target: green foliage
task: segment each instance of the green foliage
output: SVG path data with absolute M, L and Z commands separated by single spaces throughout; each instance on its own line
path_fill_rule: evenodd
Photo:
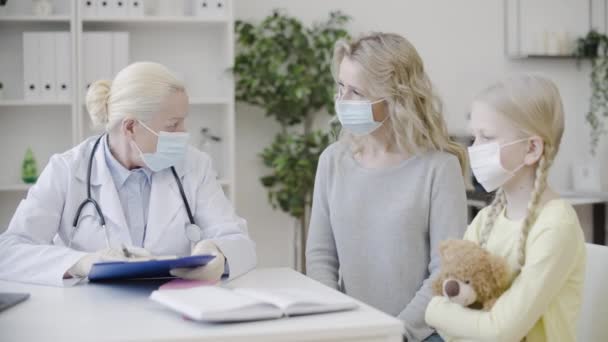
M 591 87 L 592 93 L 590 101 L 590 108 L 585 117 L 591 129 L 590 136 L 590 151 L 591 155 L 595 155 L 600 139 L 606 132 L 604 128 L 603 121 L 608 115 L 608 36 L 591 29 L 586 36 L 577 39 L 577 47 L 575 53 L 578 63 L 583 58 L 591 59 L 592 67 L 591 76 Z
M 605 35 L 600 33 L 595 30 L 590 30 L 585 37 L 578 38 L 576 42 L 577 44 L 575 55 L 579 58 L 595 58 L 602 55 L 606 57 L 608 46 L 608 37 Z
M 294 217 L 299 218 L 305 215 L 305 208 L 311 204 L 311 188 L 314 182 L 317 167 L 320 154 L 329 143 L 329 135 L 317 131 L 306 135 L 280 134 L 276 136 L 272 145 L 264 149 L 261 155 L 265 166 L 272 169 L 273 173 L 262 178 L 261 182 L 269 190 L 268 197 L 274 208 L 279 208 Z
M 597 57 L 592 62 L 591 82 L 592 92 L 590 103 L 590 109 L 586 116 L 586 119 L 591 129 L 591 133 L 590 137 L 591 141 L 590 151 L 592 155 L 595 155 L 601 136 L 606 133 L 603 123 L 603 121 L 608 115 L 608 57 Z
M 257 25 L 241 21 L 236 22 L 238 53 L 235 60 L 234 72 L 237 76 L 236 91 L 237 100 L 264 108 L 267 115 L 275 118 L 281 125 L 289 126 L 301 123 L 312 113 L 325 109 L 333 114 L 334 82 L 331 73 L 331 58 L 334 43 L 340 38 L 347 36 L 347 32 L 342 27 L 350 19 L 339 12 L 333 12 L 326 22 L 307 28 L 296 18 L 288 16 L 281 11 L 275 10 L 273 14 Z
M 264 149 L 261 155 L 264 164 L 271 169 L 271 173 L 261 178 L 261 182 L 268 190 L 268 197 L 271 204 L 301 221 L 305 230 L 306 213 L 309 206 L 319 156 L 329 143 L 329 136 L 322 132 L 312 132 L 311 128 L 316 112 L 325 111 L 334 114 L 335 83 L 331 73 L 331 59 L 335 42 L 349 35 L 344 27 L 351 18 L 339 12 L 332 12 L 326 21 L 307 28 L 299 20 L 277 10 L 259 24 L 237 21 L 235 27 L 237 38 L 237 53 L 233 70 L 236 77 L 236 100 L 264 108 L 267 116 L 272 117 L 280 123 L 283 132 L 276 136 L 272 145 Z M 302 124 L 303 134 L 288 132 L 288 127 Z
M 22 179 L 25 183 L 32 184 L 36 182 L 38 175 L 36 161 L 33 154 L 32 149 L 28 148 L 25 155 L 22 166 Z

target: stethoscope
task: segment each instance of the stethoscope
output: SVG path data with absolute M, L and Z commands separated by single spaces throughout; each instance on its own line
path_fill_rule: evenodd
M 106 246 L 110 248 L 109 232 L 106 226 L 105 218 L 100 206 L 96 200 L 92 198 L 91 191 L 91 177 L 94 155 L 103 136 L 102 134 L 95 142 L 88 161 L 87 176 L 87 197 L 79 206 L 74 217 L 72 226 L 73 226 L 72 232 L 68 243 L 68 247 L 71 247 L 72 242 L 78 227 L 78 222 L 83 208 L 90 203 L 94 208 L 99 218 L 101 227 L 104 232 Z M 182 200 L 185 206 L 189 221 L 185 228 L 185 232 L 188 239 L 193 245 L 202 239 L 202 229 L 195 224 L 194 217 L 185 194 L 182 183 L 173 165 L 170 169 L 178 186 Z

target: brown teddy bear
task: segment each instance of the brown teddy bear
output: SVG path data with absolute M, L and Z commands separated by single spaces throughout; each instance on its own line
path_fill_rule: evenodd
M 504 291 L 510 286 L 511 276 L 507 262 L 502 258 L 491 254 L 475 242 L 463 240 L 449 240 L 441 243 L 439 249 L 441 264 L 441 270 L 439 276 L 433 281 L 433 290 L 435 295 L 448 297 L 451 301 L 473 309 L 489 310 Z

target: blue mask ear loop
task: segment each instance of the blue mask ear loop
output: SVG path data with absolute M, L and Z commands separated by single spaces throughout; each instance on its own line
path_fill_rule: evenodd
M 153 130 L 148 126 L 140 120 L 137 120 L 139 124 L 140 124 L 150 132 L 156 136 L 159 137 L 159 134 Z
M 385 118 L 381 121 L 378 123 L 380 123 L 376 129 L 374 129 L 374 131 L 380 128 L 382 126 L 383 126 L 388 119 L 390 115 L 391 114 L 387 113 L 386 114 Z M 373 105 L 380 102 L 385 101 L 385 99 L 383 98 L 378 100 L 377 100 L 371 103 L 372 109 L 372 119 L 373 117 Z M 375 119 L 374 118 L 374 122 L 377 122 L 379 121 L 375 121 Z M 373 131 L 372 132 L 369 133 L 372 133 Z
M 153 134 L 157 137 L 159 137 L 159 134 L 158 134 L 153 130 L 145 124 L 140 120 L 138 120 L 136 121 L 140 124 L 147 130 Z M 140 156 L 143 156 L 143 152 L 135 141 L 134 139 L 133 142 L 138 151 Z

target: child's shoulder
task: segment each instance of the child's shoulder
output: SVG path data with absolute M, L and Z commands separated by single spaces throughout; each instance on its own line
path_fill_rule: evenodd
M 579 237 L 578 235 L 583 233 L 579 222 L 577 214 L 573 207 L 567 200 L 559 198 L 548 202 L 538 211 L 538 215 L 530 232 L 530 236 L 542 234 L 544 232 L 551 232 L 559 235 L 567 239 Z

